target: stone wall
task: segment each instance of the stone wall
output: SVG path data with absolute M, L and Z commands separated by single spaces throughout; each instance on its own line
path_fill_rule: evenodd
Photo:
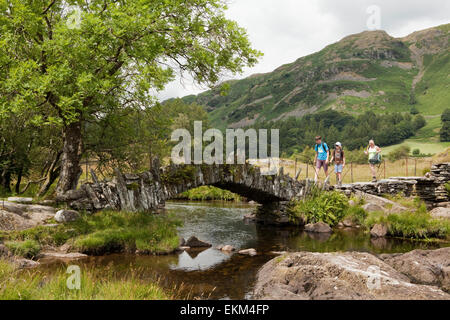
M 445 206 L 450 205 L 448 194 L 445 187 L 445 184 L 450 181 L 450 163 L 440 163 L 432 166 L 430 173 L 423 177 L 397 177 L 381 180 L 375 183 L 371 182 L 367 183 L 359 183 L 347 184 L 335 188 L 349 194 L 359 191 L 375 195 L 384 195 L 389 194 L 393 195 L 398 194 L 402 194 L 407 197 L 412 196 L 418 196 L 425 201 L 428 207 Z

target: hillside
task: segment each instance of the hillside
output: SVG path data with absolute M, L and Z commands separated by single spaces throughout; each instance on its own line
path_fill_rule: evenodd
M 270 73 L 254 75 L 244 79 L 229 81 L 229 90 L 227 95 L 222 95 L 220 86 L 195 96 L 183 97 L 184 102 L 195 102 L 206 106 L 213 125 L 220 128 L 249 126 L 262 121 L 286 119 L 290 117 L 297 117 L 329 109 L 356 114 L 369 110 L 379 113 L 409 111 L 413 104 L 427 119 L 428 125 L 421 130 L 421 136 L 426 137 L 435 135 L 435 130 L 440 123 L 437 117 L 448 105 L 450 97 L 449 82 L 450 67 L 448 47 L 450 24 L 413 33 L 403 38 L 394 38 L 383 31 L 368 31 L 346 37 L 340 41 L 330 45 L 318 52 L 282 66 Z

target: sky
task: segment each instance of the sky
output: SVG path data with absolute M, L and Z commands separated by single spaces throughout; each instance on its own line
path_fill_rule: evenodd
M 227 18 L 236 21 L 242 27 L 246 29 L 253 47 L 263 52 L 264 56 L 256 66 L 245 69 L 243 74 L 234 75 L 229 78 L 240 79 L 256 73 L 263 73 L 270 72 L 283 64 L 290 63 L 306 55 L 319 51 L 329 44 L 336 42 L 348 35 L 366 31 L 372 28 L 384 30 L 394 37 L 402 37 L 416 31 L 443 24 L 450 23 L 450 0 L 291 0 L 228 0 Z M 209 88 L 195 84 L 190 78 L 178 76 L 176 80 L 166 86 L 165 90 L 157 93 L 157 97 L 162 101 L 171 98 L 181 97 L 192 94 L 197 94 Z

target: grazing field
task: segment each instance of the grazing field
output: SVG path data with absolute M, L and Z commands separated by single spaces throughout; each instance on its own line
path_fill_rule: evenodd
M 421 153 L 426 154 L 433 154 L 431 155 L 437 154 L 443 152 L 446 148 L 450 146 L 450 142 L 425 142 L 419 139 L 407 139 L 403 143 L 387 147 L 382 148 L 382 155 L 387 155 L 388 153 L 401 146 L 406 146 L 410 147 L 411 151 L 415 149 L 419 149 Z

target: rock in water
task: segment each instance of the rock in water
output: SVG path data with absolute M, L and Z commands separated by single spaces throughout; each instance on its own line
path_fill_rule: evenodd
M 433 250 L 416 250 L 403 254 L 386 254 L 380 255 L 381 259 L 398 271 L 406 275 L 414 283 L 429 285 L 434 285 L 440 287 L 449 294 L 450 292 L 450 247 Z
M 57 211 L 54 218 L 55 218 L 56 221 L 60 223 L 72 222 L 77 220 L 80 216 L 78 212 L 74 210 L 67 210 L 64 209 Z
M 207 247 L 211 247 L 212 245 L 203 241 L 199 240 L 197 237 L 193 236 L 192 236 L 185 242 L 184 246 L 186 246 L 192 248 L 198 248 Z
M 319 233 L 331 233 L 332 231 L 331 227 L 327 224 L 322 222 L 317 222 L 319 223 L 309 224 L 305 225 L 305 229 L 304 230 L 308 232 Z
M 257 251 L 255 249 L 252 248 L 248 249 L 240 250 L 238 253 L 242 255 L 256 256 L 257 255 Z
M 450 295 L 436 287 L 411 283 L 408 277 L 399 272 L 389 265 L 372 254 L 359 252 L 332 253 L 298 252 L 273 259 L 264 265 L 258 273 L 254 294 L 256 299 L 326 300 L 348 299 L 357 300 L 374 300 L 378 299 L 397 300 L 422 299 L 450 299 Z
M 383 224 L 375 224 L 372 228 L 370 232 L 371 237 L 377 238 L 380 237 L 384 237 L 386 236 L 388 231 L 387 226 L 386 226 Z
M 221 250 L 221 251 L 230 252 L 234 251 L 236 249 L 232 246 L 230 245 L 226 245 L 222 247 Z

